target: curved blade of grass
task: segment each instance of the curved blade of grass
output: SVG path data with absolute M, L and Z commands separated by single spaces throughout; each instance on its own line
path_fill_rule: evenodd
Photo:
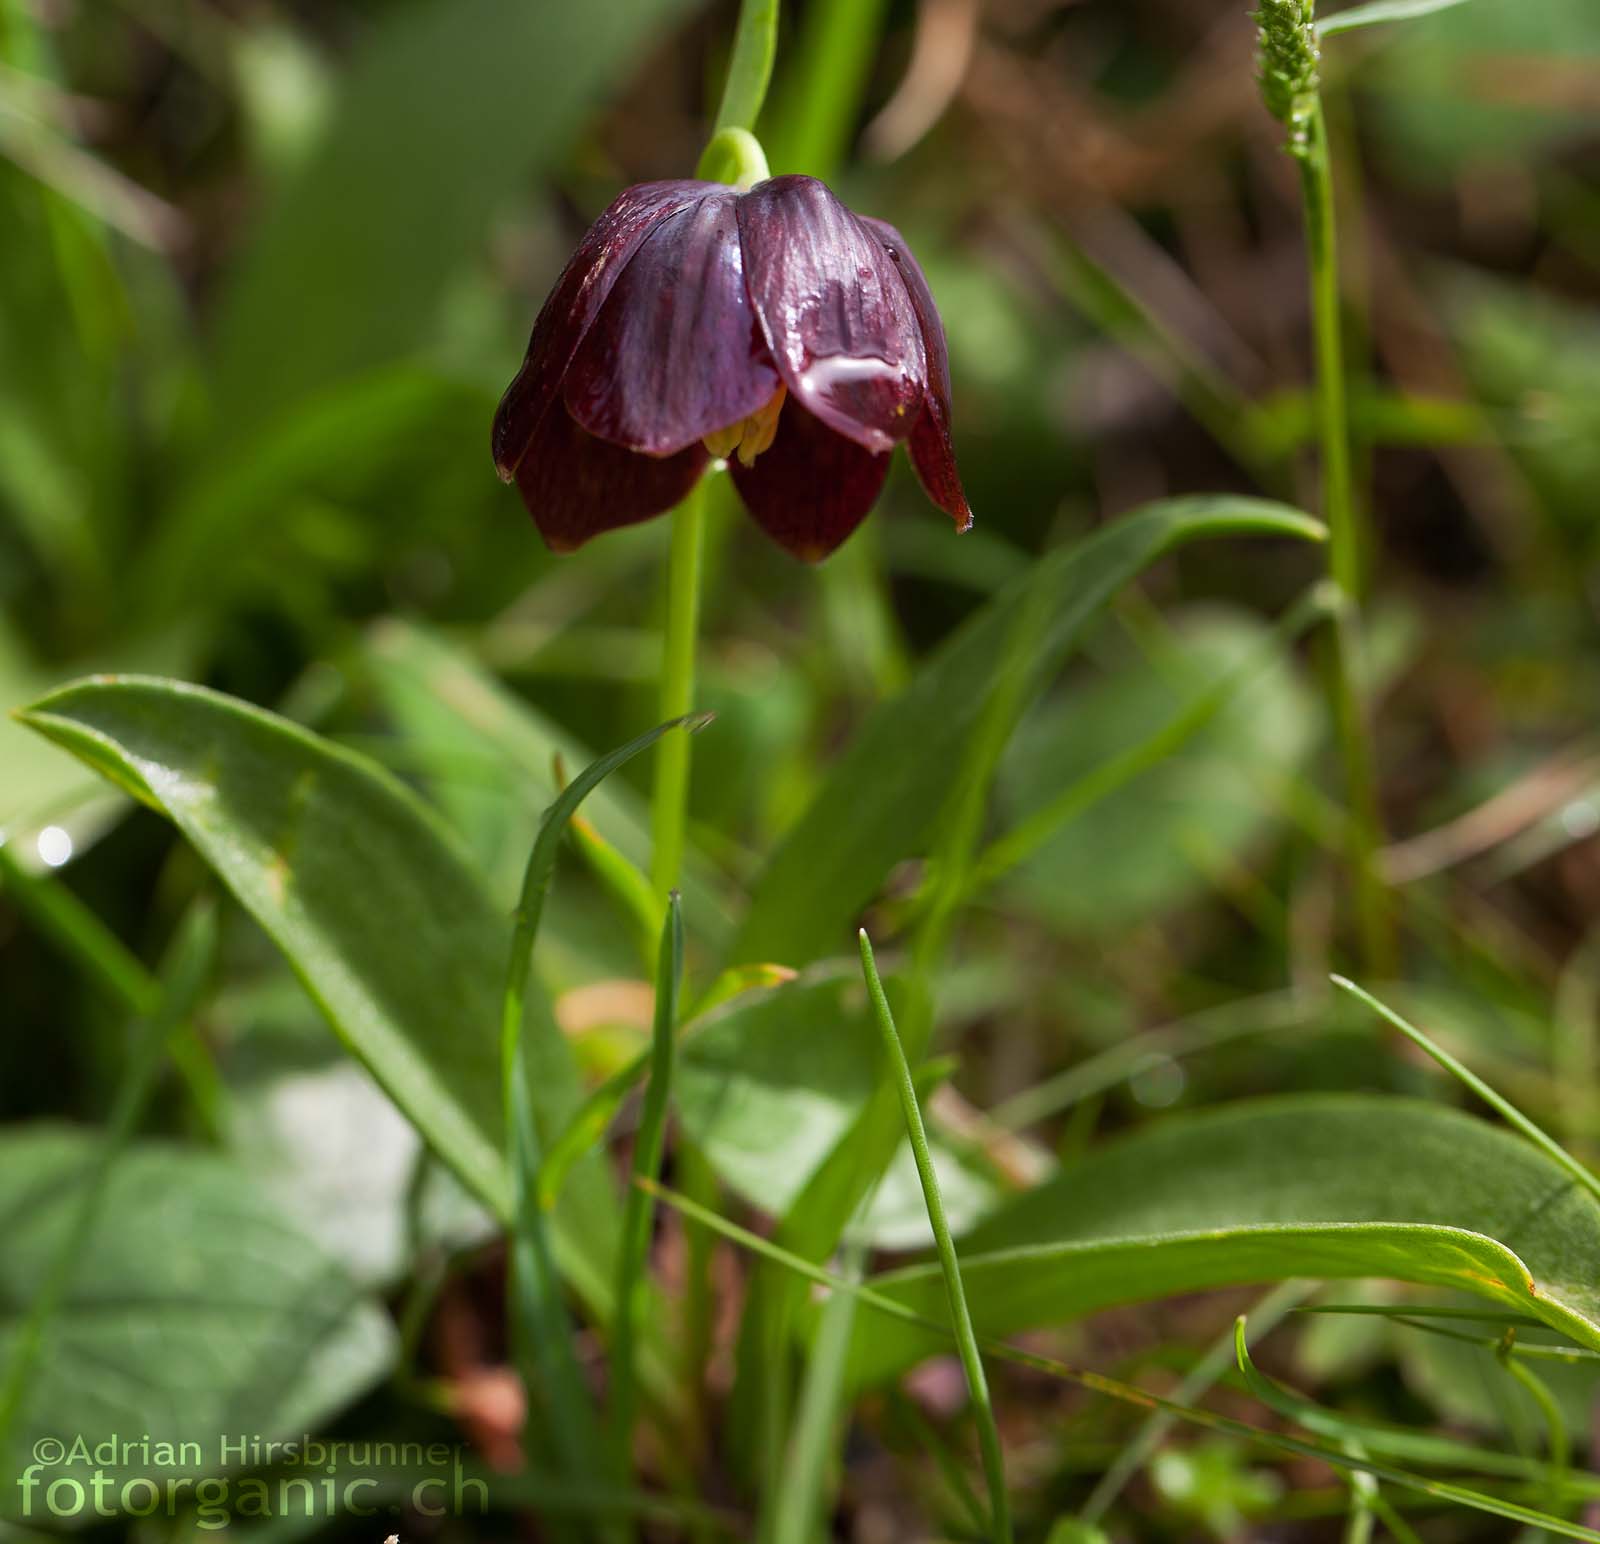
M 1316 540 L 1324 533 L 1318 522 L 1281 504 L 1229 496 L 1164 500 L 1144 507 L 1081 542 L 1049 554 L 1016 577 L 937 650 L 900 695 L 878 706 L 835 764 L 818 794 L 772 856 L 758 882 L 749 912 L 728 955 L 729 961 L 778 960 L 797 966 L 830 953 L 894 865 L 924 847 L 964 769 L 963 752 L 990 697 L 990 686 L 1029 593 L 1037 593 L 1047 619 L 1018 695 L 1024 705 L 1053 677 L 1099 609 L 1126 583 L 1156 560 L 1190 540 L 1231 535 L 1282 536 Z
M 1397 1029 L 1486 1103 L 1594 1196 L 1600 1199 L 1600 1179 L 1525 1115 L 1451 1054 L 1404 1018 L 1347 978 L 1335 974 L 1330 978 L 1335 985 L 1360 1001 Z
M 1418 18 L 1461 5 L 1467 0 L 1369 0 L 1316 20 L 1316 31 L 1323 38 L 1369 26 Z
M 618 1259 L 616 1306 L 611 1361 L 610 1423 L 614 1448 L 625 1469 L 630 1449 L 637 1401 L 636 1344 L 645 1314 L 653 1203 L 637 1182 L 629 1190 L 625 1204 L 622 1241 Z M 667 915 L 662 928 L 656 979 L 649 1077 L 634 1147 L 633 1174 L 635 1180 L 658 1178 L 664 1153 L 667 1115 L 674 1059 L 674 1038 L 683 970 L 684 938 L 681 898 L 676 890 L 669 893 Z
M 875 962 L 867 930 L 861 929 L 858 936 L 863 970 L 891 1079 L 897 1090 L 936 1245 L 958 1351 L 972 1401 L 989 1492 L 994 1536 L 998 1544 L 1010 1544 L 1011 1526 L 1002 1447 L 962 1280 L 961 1269 L 947 1220 L 915 1086 Z
M 1252 1443 L 1275 1453 L 1312 1458 L 1345 1473 L 1366 1473 L 1386 1483 L 1497 1516 L 1533 1523 L 1563 1536 L 1600 1542 L 1600 1533 L 1463 1487 L 1415 1475 L 1326 1445 L 1256 1428 L 1242 1421 L 1170 1400 L 1106 1375 L 1076 1369 L 1053 1358 L 1023 1350 L 987 1336 L 978 1337 L 985 1354 L 1147 1410 L 1164 1411 L 1186 1423 Z M 920 1314 L 868 1285 L 857 1283 L 804 1259 L 659 1185 L 646 1185 L 650 1192 L 677 1210 L 734 1243 L 829 1290 L 853 1293 L 861 1304 L 894 1321 L 948 1341 L 952 1335 L 949 1325 Z

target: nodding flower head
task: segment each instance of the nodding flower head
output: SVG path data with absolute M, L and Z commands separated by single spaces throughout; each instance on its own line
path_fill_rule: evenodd
M 744 191 L 693 179 L 639 184 L 624 191 L 584 236 L 535 323 L 523 365 L 500 403 L 493 427 L 493 452 L 502 479 L 515 481 L 544 539 L 555 551 L 570 551 L 597 534 L 663 514 L 689 492 L 712 457 L 724 458 L 746 508 L 769 536 L 800 559 L 820 560 L 844 541 L 878 499 L 893 447 L 904 441 L 926 494 L 964 530 L 972 523 L 951 446 L 949 376 L 944 332 L 923 273 L 892 226 L 851 213 L 816 178 L 784 175 Z

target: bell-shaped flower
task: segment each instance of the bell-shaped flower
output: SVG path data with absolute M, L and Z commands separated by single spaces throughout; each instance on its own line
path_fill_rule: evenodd
M 949 373 L 943 329 L 922 271 L 892 226 L 851 213 L 815 178 L 783 175 L 741 192 L 724 184 L 692 180 L 645 183 L 625 190 L 586 233 L 535 323 L 523 364 L 499 406 L 493 429 L 494 458 L 502 479 L 514 480 L 548 546 L 568 552 L 599 533 L 663 514 L 688 493 L 713 457 L 725 458 L 745 507 L 772 538 L 799 558 L 820 560 L 844 541 L 878 499 L 893 447 L 903 441 L 927 495 L 965 530 L 972 522 L 951 446 Z

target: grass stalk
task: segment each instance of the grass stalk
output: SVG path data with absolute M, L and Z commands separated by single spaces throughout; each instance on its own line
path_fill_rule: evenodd
M 1488 1105 L 1567 1173 L 1594 1198 L 1600 1201 L 1600 1179 L 1512 1104 L 1441 1046 L 1391 1008 L 1345 977 L 1335 975 L 1330 978 L 1335 985 L 1357 999 L 1404 1035 Z
M 945 1283 L 956 1346 L 971 1397 L 990 1500 L 995 1544 L 1010 1544 L 1012 1532 L 1004 1468 L 1003 1450 L 979 1347 L 961 1277 L 959 1261 L 952 1238 L 914 1082 L 879 975 L 868 934 L 863 928 L 858 934 L 864 977 L 892 1080 L 896 1086 Z
M 616 1315 L 612 1341 L 610 1412 L 611 1438 L 621 1467 L 626 1471 L 637 1404 L 637 1345 L 645 1315 L 649 1252 L 655 1202 L 637 1182 L 627 1192 L 616 1280 Z M 663 1158 L 684 950 L 684 934 L 680 899 L 674 890 L 662 930 L 656 977 L 650 1068 L 634 1150 L 632 1172 L 634 1179 L 658 1179 Z
M 1255 15 L 1260 31 L 1260 82 L 1264 104 L 1287 127 L 1287 148 L 1299 171 L 1309 281 L 1315 361 L 1315 401 L 1322 487 L 1322 514 L 1329 531 L 1329 571 L 1341 601 L 1333 617 L 1327 671 L 1331 706 L 1350 810 L 1348 850 L 1363 960 L 1374 973 L 1391 974 L 1395 955 L 1391 907 L 1376 861 L 1382 833 L 1365 673 L 1362 667 L 1360 605 L 1363 583 L 1362 540 L 1353 485 L 1334 189 L 1328 135 L 1320 88 L 1313 0 L 1262 0 Z

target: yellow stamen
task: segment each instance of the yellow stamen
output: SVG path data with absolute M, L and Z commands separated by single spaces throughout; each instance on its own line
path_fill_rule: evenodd
M 742 465 L 750 468 L 758 456 L 771 447 L 776 435 L 779 417 L 787 394 L 786 387 L 780 384 L 773 396 L 754 413 L 733 424 L 703 436 L 703 444 L 711 455 L 724 459 L 736 453 Z

